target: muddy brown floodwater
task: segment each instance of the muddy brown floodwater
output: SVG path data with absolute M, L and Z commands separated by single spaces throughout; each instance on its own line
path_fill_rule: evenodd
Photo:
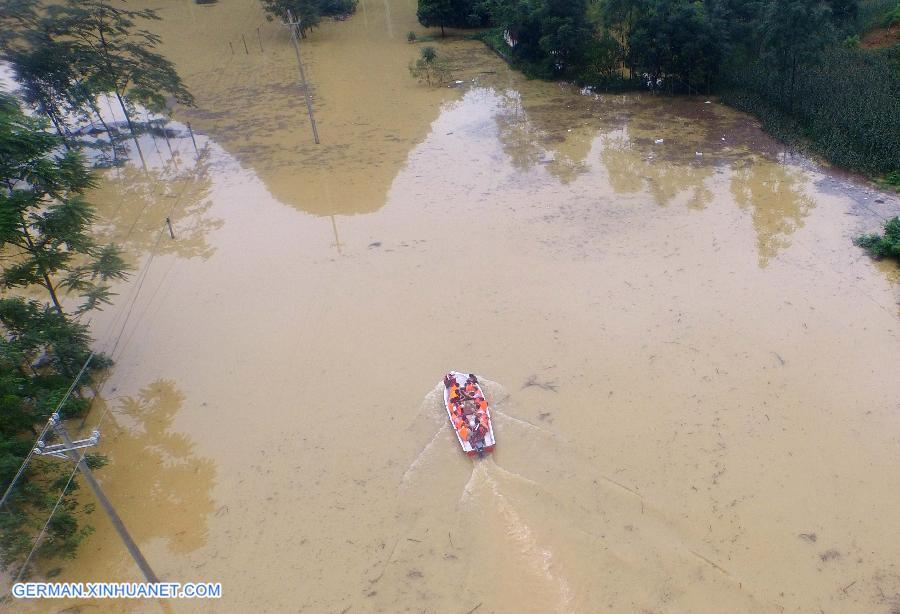
M 160 577 L 172 581 L 222 581 L 222 601 L 34 603 L 31 609 L 245 612 L 891 612 L 900 608 L 900 470 L 900 279 L 893 263 L 872 263 L 850 240 L 900 211 L 899 199 L 797 156 L 763 134 L 752 119 L 705 99 L 581 93 L 568 85 L 525 80 L 475 41 L 435 42 L 455 66 L 456 88 L 431 88 L 415 83 L 406 68 L 421 46 L 406 43 L 406 31 L 417 30 L 414 0 L 363 0 L 347 22 L 325 22 L 302 45 L 323 144 L 313 145 L 288 32 L 265 19 L 255 2 L 222 1 L 215 4 L 166 3 L 152 26 L 198 100 L 197 109 L 175 111 L 171 142 L 144 140 L 148 171 L 133 165 L 107 172 L 95 195 L 104 238 L 121 242 L 137 272 L 117 303 L 91 322 L 102 348 L 114 348 L 116 365 L 85 429 L 103 417 L 102 451 L 111 462 L 97 475 Z M 437 384 L 450 368 L 480 374 L 494 406 L 498 446 L 492 458 L 474 462 L 461 454 L 448 429 Z M 139 580 L 137 570 L 104 517 L 93 514 L 96 531 L 58 577 L 65 580 Z M 183 126 L 189 120 L 204 151 L 197 162 Z M 166 216 L 172 216 L 176 239 L 158 235 Z

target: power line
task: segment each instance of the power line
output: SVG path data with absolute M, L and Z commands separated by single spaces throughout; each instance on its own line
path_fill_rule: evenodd
M 22 576 L 25 572 L 40 542 L 45 534 L 53 516 L 64 498 L 67 491 L 78 469 L 79 465 L 76 463 L 73 468 L 65 485 L 50 514 L 47 519 L 27 556 L 25 561 L 16 576 L 13 584 L 18 583 Z M 83 460 L 83 455 L 80 456 Z
M 149 582 L 158 582 L 157 578 L 131 537 L 121 520 L 93 477 L 83 455 L 70 450 L 66 452 L 74 463 L 74 467 L 68 479 L 16 577 L 16 583 L 21 578 L 45 535 L 53 516 L 64 498 L 78 469 L 81 468 L 90 488 L 98 499 L 131 554 Z M 71 449 L 71 441 L 59 420 L 58 411 L 75 389 L 97 352 L 91 352 L 57 409 L 47 422 L 0 501 L 0 508 L 5 503 L 35 453 L 37 446 L 52 426 L 56 426 L 59 434 Z M 167 226 L 163 223 L 147 260 L 138 275 L 138 282 L 132 293 L 129 306 L 126 313 L 124 306 L 117 311 L 106 332 L 111 332 L 120 315 L 125 314 L 124 319 L 112 345 L 111 357 L 115 354 L 148 274 Z M 179 204 L 188 186 L 187 181 L 173 203 L 166 219 L 170 218 Z M 107 406 L 98 420 L 95 430 L 99 428 L 111 407 Z M 123 241 L 127 240 L 133 229 L 133 224 Z M 99 385 L 98 396 L 104 386 L 105 381 Z
M 120 315 L 126 314 L 110 351 L 110 357 L 114 356 L 125 330 L 150 269 L 151 264 L 157 254 L 159 245 L 167 227 L 165 222 L 160 229 L 147 260 L 138 275 L 138 284 L 134 286 L 127 311 L 122 307 L 110 323 L 106 333 L 111 331 Z M 97 353 L 92 351 L 57 408 L 57 413 L 76 387 L 78 382 Z M 5 502 L 9 494 L 35 452 L 36 444 L 31 450 L 17 473 L 16 477 L 7 490 L 0 505 Z M 170 208 L 166 219 L 170 219 L 187 189 L 188 184 L 186 181 L 179 194 Z M 41 440 L 54 423 L 54 419 L 52 415 L 45 425 L 36 442 Z M 98 429 L 109 410 L 108 405 L 99 419 L 95 430 Z M 134 228 L 134 224 L 123 240 L 123 242 L 127 240 Z M 105 382 L 99 386 L 101 392 Z
M 69 477 L 17 576 L 17 582 L 25 571 L 45 534 L 54 515 L 65 496 L 77 471 L 81 467 L 88 482 L 107 512 L 148 581 L 157 581 L 155 576 L 140 553 L 121 521 L 93 478 L 82 454 L 69 450 L 70 456 L 75 464 Z M 71 442 L 59 420 L 59 411 L 74 391 L 96 355 L 96 351 L 92 351 L 88 357 L 54 412 L 47 421 L 0 500 L 0 508 L 5 505 L 14 489 L 36 452 L 39 444 L 53 426 L 57 426 L 59 433 L 71 448 Z M 150 255 L 139 273 L 137 286 L 133 290 L 127 313 L 123 305 L 108 326 L 107 333 L 113 330 L 118 319 L 124 314 L 124 319 L 112 345 L 110 357 L 115 355 L 155 256 L 166 227 L 165 224 L 160 230 L 151 250 Z M 136 228 L 137 222 L 146 208 L 146 204 L 140 210 L 121 241 L 125 244 Z M 167 222 L 180 202 L 188 186 L 186 181 L 181 191 L 173 203 L 166 218 Z M 107 406 L 97 421 L 97 430 L 102 423 L 111 407 Z M 100 384 L 97 396 L 102 391 L 105 381 Z M 217 71 L 220 80 L 226 71 Z M 143 160 L 139 144 L 135 142 L 139 154 Z M 195 174 L 199 170 L 195 164 Z M 226 65 L 230 65 L 231 61 L 226 61 Z
M 59 412 L 76 388 L 80 380 L 87 370 L 90 364 L 96 355 L 96 351 L 92 351 L 84 363 L 62 399 L 46 422 L 29 451 L 11 482 L 0 499 L 0 509 L 5 505 L 15 486 L 23 474 L 27 466 L 33 457 L 39 442 L 43 439 L 54 423 L 60 419 Z M 110 356 L 112 356 L 116 349 L 144 281 L 165 228 L 162 228 L 154 244 L 153 251 L 139 274 L 139 282 L 137 288 L 133 295 L 128 312 L 113 346 Z M 107 332 L 112 329 L 118 316 L 125 311 L 123 306 L 111 323 Z
M 34 542 L 25 560 L 16 577 L 15 582 L 20 580 L 45 535 L 54 514 L 65 497 L 77 471 L 81 468 L 91 489 L 97 497 L 126 546 L 145 576 L 148 582 L 158 582 L 158 580 L 134 542 L 118 515 L 94 479 L 84 459 L 84 455 L 70 450 L 69 455 L 74 465 L 69 477 L 40 532 Z M 139 276 L 140 280 L 132 297 L 128 312 L 116 337 L 113 352 L 118 345 L 141 289 L 161 238 L 166 230 L 164 225 L 160 230 L 152 252 Z M 64 428 L 59 424 L 58 432 L 68 445 L 72 445 Z M 98 430 L 109 410 L 108 404 L 97 422 L 96 430 Z M 21 470 L 33 456 L 35 447 L 33 447 Z M 44 431 L 45 434 L 53 420 L 52 417 Z M 76 385 L 77 378 L 70 389 Z M 99 387 L 102 392 L 103 382 Z M 177 204 L 177 199 L 172 211 Z
M 63 398 L 59 403 L 51 416 L 47 421 L 13 479 L 0 500 L 0 509 L 5 504 L 13 489 L 20 478 L 31 459 L 34 455 L 38 442 L 42 441 L 47 432 L 58 418 L 60 409 L 68 399 L 76 387 L 78 382 L 89 366 L 96 353 L 92 351 L 81 368 L 75 379 L 70 386 Z
M 77 471 L 81 467 L 89 484 L 113 521 L 130 550 L 149 581 L 156 581 L 156 577 L 150 569 L 102 492 L 96 484 L 84 459 L 84 455 L 68 450 L 75 465 L 70 475 L 16 578 L 17 582 L 25 571 L 45 534 L 54 515 L 65 496 Z M 38 449 L 44 438 L 52 427 L 56 427 L 70 449 L 72 444 L 59 420 L 59 412 L 75 390 L 97 353 L 92 350 L 53 413 L 44 425 L 0 500 L 0 510 L 5 505 Z M 138 283 L 132 294 L 133 295 L 126 313 L 124 306 L 117 311 L 106 332 L 111 332 L 120 316 L 124 313 L 124 319 L 112 345 L 111 357 L 115 355 L 155 256 L 165 228 L 165 225 L 160 231 L 149 256 L 138 277 Z M 145 209 L 146 204 L 138 213 L 122 241 L 124 244 L 130 237 Z M 188 185 L 187 180 L 171 208 L 167 222 L 180 202 Z M 136 136 L 132 134 L 139 155 L 146 172 L 146 165 Z M 99 428 L 109 410 L 108 404 L 98 421 Z M 103 387 L 105 381 L 98 386 L 97 397 Z M 107 95 L 107 101 L 113 116 L 110 99 Z M 224 71 L 219 71 L 220 78 Z

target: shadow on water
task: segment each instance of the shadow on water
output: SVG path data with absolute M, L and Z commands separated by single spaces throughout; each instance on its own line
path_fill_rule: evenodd
M 490 90 L 479 98 L 496 98 L 494 119 L 501 148 L 514 168 L 524 173 L 543 167 L 549 175 L 564 185 L 591 174 L 605 172 L 609 188 L 616 195 L 646 196 L 660 207 L 678 203 L 696 211 L 707 208 L 730 187 L 730 195 L 737 207 L 750 211 L 757 242 L 759 265 L 763 267 L 790 243 L 790 236 L 799 229 L 816 204 L 805 191 L 809 180 L 801 164 L 790 164 L 778 145 L 744 117 L 698 98 L 661 101 L 650 95 L 614 95 L 578 94 L 574 87 L 548 84 L 542 89 L 518 85 L 520 89 Z M 560 90 L 552 98 L 552 86 Z
M 397 535 L 394 542 L 383 544 L 362 593 L 378 609 L 386 611 L 467 611 L 481 603 L 485 611 L 551 612 L 596 611 L 600 608 L 667 610 L 689 609 L 722 598 L 746 611 L 762 610 L 745 584 L 668 518 L 665 511 L 644 498 L 637 490 L 607 474 L 585 453 L 552 431 L 516 417 L 516 399 L 495 382 L 481 379 L 490 403 L 498 445 L 494 455 L 473 462 L 461 454 L 445 416 L 440 384 L 425 397 L 421 421 L 440 426 L 405 470 L 397 490 Z
M 142 146 L 158 157 L 158 163 L 142 169 L 133 159 L 121 166 L 105 170 L 103 183 L 91 196 L 96 206 L 99 222 L 96 226 L 100 240 L 119 244 L 125 251 L 139 257 L 155 249 L 160 254 L 170 254 L 182 258 L 209 258 L 216 250 L 207 240 L 207 235 L 222 226 L 224 221 L 210 216 L 212 179 L 208 151 L 195 157 L 189 138 L 183 135 L 169 140 L 175 145 L 174 155 L 163 146 L 162 151 L 154 151 L 149 137 L 142 138 Z M 176 240 L 159 241 L 160 233 L 166 219 L 171 216 Z
M 803 225 L 803 220 L 815 206 L 813 200 L 802 191 L 807 180 L 799 169 L 765 161 L 735 167 L 731 183 L 731 191 L 736 202 L 743 209 L 750 209 L 754 228 L 756 233 L 760 267 L 765 267 L 779 252 L 790 244 L 789 237 Z
M 527 171 L 539 165 L 545 166 L 548 173 L 563 184 L 568 184 L 580 175 L 588 172 L 589 168 L 584 162 L 590 152 L 600 119 L 597 109 L 585 108 L 572 108 L 572 102 L 584 104 L 578 97 L 572 97 L 569 105 L 562 104 L 553 118 L 543 109 L 532 108 L 526 111 L 522 93 L 518 90 L 508 89 L 501 93 L 497 92 L 500 99 L 499 109 L 495 117 L 499 138 L 504 152 L 509 158 L 512 165 L 520 171 Z
M 610 185 L 617 194 L 634 194 L 647 193 L 658 206 L 666 206 L 682 195 L 687 207 L 694 209 L 703 209 L 712 201 L 713 193 L 706 184 L 716 171 L 712 163 L 705 163 L 694 151 L 688 156 L 675 153 L 673 159 L 665 159 L 673 154 L 671 146 L 665 151 L 665 140 L 661 143 L 649 142 L 631 133 L 629 126 L 610 132 L 601 137 L 602 149 L 599 157 L 607 172 Z
M 174 62 L 197 101 L 197 108 L 179 110 L 179 117 L 192 122 L 196 131 L 209 136 L 262 179 L 275 199 L 315 216 L 370 214 L 384 206 L 389 186 L 413 147 L 422 140 L 439 111 L 441 102 L 455 95 L 446 89 L 419 86 L 406 69 L 419 50 L 394 33 L 417 28 L 414 5 L 399 7 L 386 2 L 360 6 L 354 15 L 342 21 L 323 20 L 312 37 L 302 40 L 302 55 L 321 141 L 318 145 L 313 142 L 295 55 L 288 30 L 277 20 L 267 21 L 259 3 L 208 6 L 199 16 L 191 3 L 173 3 L 161 10 L 162 20 L 147 25 L 166 40 L 166 55 Z M 197 54 L 199 41 L 208 49 L 222 50 L 218 53 Z M 252 42 L 245 52 L 240 37 Z
M 137 542 L 143 544 L 158 538 L 164 539 L 170 551 L 177 554 L 187 554 L 205 545 L 207 536 L 206 524 L 208 516 L 215 510 L 211 494 L 217 471 L 212 460 L 196 456 L 190 436 L 172 430 L 172 423 L 186 399 L 171 380 L 159 379 L 142 388 L 136 396 L 127 396 L 108 402 L 114 404 L 103 421 L 103 438 L 100 450 L 110 461 L 98 474 L 110 498 L 119 502 L 139 496 L 143 504 L 129 508 L 128 527 Z M 103 414 L 105 408 L 99 401 L 94 411 Z M 110 536 L 111 546 L 118 549 L 119 543 Z

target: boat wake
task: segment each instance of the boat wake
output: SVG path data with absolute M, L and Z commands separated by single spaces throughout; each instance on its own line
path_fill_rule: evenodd
M 397 494 L 397 536 L 374 566 L 366 588 L 377 610 L 419 609 L 442 611 L 468 611 L 482 604 L 484 611 L 561 612 L 615 609 L 661 611 L 703 610 L 715 601 L 733 604 L 742 611 L 764 611 L 743 582 L 730 573 L 710 549 L 624 480 L 605 474 L 595 461 L 552 430 L 516 416 L 515 400 L 498 383 L 480 379 L 490 404 L 498 445 L 492 456 L 472 460 L 461 454 L 443 410 L 442 383 L 427 395 L 422 405 L 423 415 L 441 417 L 430 437 L 416 427 L 425 442 L 400 477 Z

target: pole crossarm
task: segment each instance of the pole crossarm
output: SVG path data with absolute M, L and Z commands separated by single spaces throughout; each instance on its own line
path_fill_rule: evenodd
M 34 455 L 47 456 L 52 456 L 64 459 L 71 459 L 69 452 L 80 449 L 91 447 L 97 445 L 100 439 L 100 430 L 93 430 L 90 438 L 72 441 L 71 445 L 64 443 L 50 445 L 46 445 L 43 440 L 39 440 L 34 450 Z

